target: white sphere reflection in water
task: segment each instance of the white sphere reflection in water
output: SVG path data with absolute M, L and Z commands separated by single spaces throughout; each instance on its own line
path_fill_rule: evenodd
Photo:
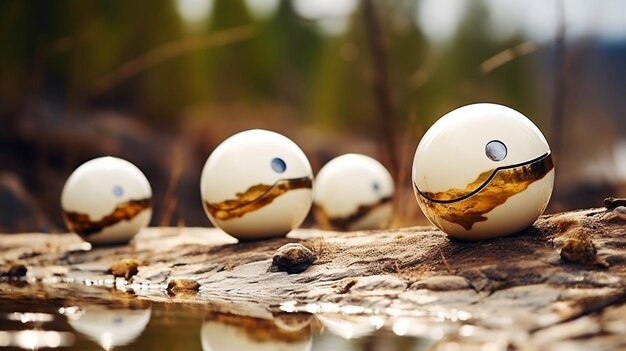
M 65 222 L 69 230 L 79 235 L 85 240 L 93 244 L 113 244 L 126 242 L 149 223 L 152 213 L 152 193 L 150 185 L 144 174 L 134 164 L 122 159 L 108 156 L 93 159 L 84 163 L 75 170 L 66 181 L 61 196 L 61 203 L 64 213 Z
M 228 314 L 212 313 L 204 322 L 201 329 L 201 342 L 203 351 L 223 351 L 238 350 L 261 351 L 310 351 L 312 347 L 312 337 L 311 328 L 308 326 L 298 330 L 283 329 L 279 327 L 271 320 Z
M 127 345 L 139 337 L 146 327 L 150 320 L 151 314 L 151 309 L 110 309 L 100 306 L 90 306 L 83 309 L 83 314 L 77 319 L 68 319 L 68 323 L 78 332 L 88 337 L 100 345 L 103 349 L 108 350 L 112 349 L 113 347 Z
M 355 339 L 370 335 L 382 326 L 378 320 L 361 318 L 354 318 L 338 316 L 331 316 L 319 315 L 317 318 L 327 330 L 344 339 Z
M 303 151 L 292 141 L 283 135 L 265 130 L 248 130 L 234 135 L 222 142 L 209 156 L 202 171 L 200 188 L 205 212 L 215 226 L 240 240 L 248 240 L 282 236 L 296 228 L 303 222 L 311 207 L 312 171 L 309 161 Z
M 334 158 L 322 167 L 316 178 L 313 196 L 315 218 L 323 228 L 334 230 L 357 230 L 382 229 L 389 226 L 392 214 L 392 198 L 394 191 L 394 182 L 386 168 L 378 161 L 368 156 L 359 154 L 347 154 Z
M 481 103 L 461 107 L 443 116 L 425 133 L 416 150 L 413 163 L 412 176 L 415 194 L 420 208 L 431 222 L 452 237 L 475 240 L 512 234 L 528 227 L 543 213 L 551 196 L 554 179 L 554 169 L 549 145 L 539 129 L 526 117 L 513 109 L 497 104 Z

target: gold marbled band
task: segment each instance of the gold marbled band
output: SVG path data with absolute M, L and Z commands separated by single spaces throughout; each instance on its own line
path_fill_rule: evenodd
M 439 192 L 429 192 L 421 191 L 414 182 L 414 186 L 417 192 L 430 201 L 441 203 L 449 203 L 459 201 L 470 197 L 479 192 L 485 187 L 497 176 L 499 172 L 530 166 L 538 170 L 537 172 L 512 172 L 520 176 L 527 175 L 533 173 L 541 173 L 541 169 L 548 167 L 552 169 L 553 165 L 550 150 L 547 153 L 525 162 L 497 168 L 482 172 L 474 181 L 470 183 L 463 189 L 454 188 Z
M 141 212 L 151 207 L 151 198 L 144 198 L 146 199 L 134 200 L 130 200 L 120 204 L 114 209 L 112 213 L 97 221 L 92 221 L 89 215 L 87 214 L 71 211 L 64 211 L 65 221 L 70 230 L 82 236 L 87 236 L 99 233 L 105 228 L 113 225 L 124 220 L 131 220 Z
M 392 201 L 392 196 L 386 196 L 371 204 L 361 205 L 352 214 L 342 217 L 332 217 L 328 215 L 323 207 L 317 204 L 312 205 L 315 217 L 320 225 L 325 229 L 344 230 L 349 230 L 350 226 L 366 216 L 373 211 Z
M 275 199 L 291 190 L 300 189 L 312 189 L 312 179 L 309 177 L 301 177 L 303 178 L 286 179 L 278 181 L 272 185 L 258 184 L 248 188 L 245 192 L 236 194 L 237 198 L 225 200 L 218 203 L 210 203 L 206 201 L 203 202 L 205 208 L 215 219 L 226 220 L 241 217 L 248 213 L 259 209 L 271 203 Z
M 474 223 L 488 220 L 484 215 L 503 203 L 509 198 L 525 190 L 533 183 L 545 177 L 554 167 L 550 152 L 539 158 L 515 167 L 508 167 L 495 170 L 491 176 L 478 189 L 467 194 L 467 190 L 452 189 L 438 193 L 420 192 L 414 184 L 416 190 L 420 195 L 418 199 L 428 213 L 431 220 L 436 221 L 444 220 L 461 225 L 467 230 L 471 229 Z M 480 175 L 475 182 L 468 184 L 469 189 L 477 182 L 481 180 L 488 171 Z

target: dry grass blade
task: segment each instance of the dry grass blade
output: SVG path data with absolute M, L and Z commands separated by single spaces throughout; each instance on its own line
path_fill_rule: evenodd
M 488 74 L 494 70 L 518 58 L 525 56 L 534 52 L 538 49 L 538 45 L 532 42 L 525 42 L 515 46 L 502 51 L 492 56 L 483 62 L 480 66 L 481 72 L 484 74 Z
M 164 211 L 159 224 L 161 226 L 168 226 L 171 224 L 171 220 L 178 203 L 176 195 L 176 188 L 180 180 L 184 166 L 184 162 L 181 147 L 177 145 L 173 148 L 171 156 L 170 177 L 166 190 L 165 196 L 163 201 L 164 205 Z M 179 222 L 180 224 L 180 217 Z
M 249 39 L 256 35 L 256 29 L 252 24 L 233 28 L 198 36 L 188 37 L 170 42 L 151 50 L 140 56 L 130 60 L 123 64 L 111 73 L 96 80 L 89 88 L 91 95 L 97 95 L 107 91 L 124 81 L 139 74 L 144 71 L 161 63 L 186 54 L 211 47 L 220 46 L 234 43 Z

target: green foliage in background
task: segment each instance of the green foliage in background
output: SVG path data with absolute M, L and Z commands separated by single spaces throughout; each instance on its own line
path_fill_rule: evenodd
M 276 11 L 267 19 L 258 19 L 252 16 L 243 0 L 214 0 L 210 18 L 203 23 L 190 25 L 179 16 L 173 0 L 127 0 L 84 1 L 80 0 L 28 1 L 7 0 L 0 2 L 0 39 L 4 45 L 0 57 L 0 106 L 3 118 L 7 111 L 15 111 L 35 99 L 51 99 L 66 107 L 85 109 L 111 108 L 123 110 L 160 125 L 175 125 L 185 110 L 198 106 L 247 105 L 265 104 L 284 106 L 295 112 L 303 124 L 314 124 L 326 128 L 366 133 L 375 128 L 376 108 L 372 90 L 372 69 L 370 52 L 360 8 L 350 17 L 347 30 L 339 35 L 324 33 L 313 21 L 298 17 L 291 1 L 281 1 Z M 473 1 L 452 41 L 443 45 L 428 42 L 415 20 L 417 3 L 413 1 L 377 1 L 377 5 L 387 40 L 390 80 L 398 111 L 399 126 L 403 127 L 412 114 L 424 129 L 445 112 L 464 104 L 479 101 L 493 101 L 513 106 L 530 115 L 536 110 L 531 58 L 522 58 L 487 75 L 480 74 L 480 63 L 502 50 L 522 42 L 522 38 L 493 39 L 486 27 L 487 12 L 482 2 Z M 128 62 L 171 43 L 247 25 L 255 28 L 252 38 L 225 45 L 200 48 L 166 60 L 123 79 L 111 80 Z

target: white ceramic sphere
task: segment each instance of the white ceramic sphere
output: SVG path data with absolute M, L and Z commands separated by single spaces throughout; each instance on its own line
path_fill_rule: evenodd
M 151 203 L 152 195 L 150 184 L 144 175 L 138 168 L 128 161 L 118 158 L 107 156 L 87 161 L 76 169 L 67 180 L 62 191 L 61 202 L 66 224 L 69 230 L 78 234 L 85 240 L 95 245 L 123 243 L 128 241 L 137 233 L 149 223 L 152 213 Z
M 413 163 L 412 176 L 415 193 L 420 207 L 431 222 L 452 237 L 472 240 L 489 238 L 511 234 L 529 227 L 545 210 L 553 190 L 554 170 L 549 145 L 540 130 L 527 117 L 512 109 L 498 104 L 480 103 L 465 106 L 452 111 L 440 118 L 424 135 L 417 148 Z
M 200 188 L 205 212 L 215 226 L 240 240 L 249 240 L 280 236 L 284 235 L 301 224 L 310 210 L 312 199 L 312 170 L 309 162 L 303 151 L 292 141 L 283 135 L 271 131 L 255 129 L 238 133 L 223 141 L 212 153 L 207 160 L 202 171 Z
M 145 329 L 151 318 L 151 309 L 141 309 L 135 310 L 127 309 L 110 309 L 98 306 L 91 306 L 83 309 L 83 314 L 77 319 L 67 319 L 70 326 L 78 332 L 88 337 L 100 345 L 106 350 L 110 350 L 114 347 L 127 345 L 137 339 Z
M 319 224 L 325 229 L 342 230 L 358 230 L 381 229 L 389 226 L 392 214 L 392 197 L 394 193 L 394 185 L 393 178 L 385 167 L 378 161 L 368 156 L 359 154 L 346 154 L 334 158 L 321 168 L 316 177 L 313 195 L 314 213 Z

